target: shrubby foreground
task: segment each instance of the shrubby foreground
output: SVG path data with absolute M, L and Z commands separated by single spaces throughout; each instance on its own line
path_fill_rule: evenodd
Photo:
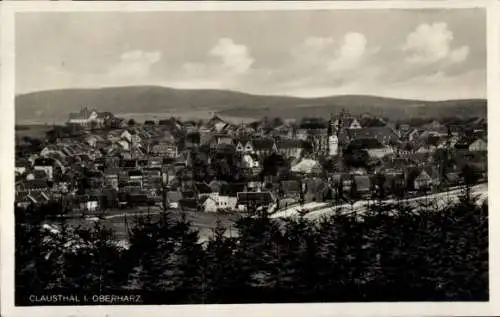
M 143 294 L 145 304 L 269 303 L 278 302 L 428 301 L 488 301 L 488 207 L 475 204 L 466 190 L 459 203 L 440 210 L 425 205 L 416 212 L 402 203 L 390 204 L 375 204 L 363 215 L 337 213 L 316 223 L 300 217 L 293 219 L 271 219 L 265 214 L 241 217 L 236 224 L 239 233 L 237 237 L 227 237 L 221 225 L 217 227 L 207 243 L 199 242 L 198 233 L 186 219 L 175 220 L 166 213 L 157 221 L 144 217 L 138 218 L 130 231 L 130 248 L 117 246 L 113 232 L 98 223 L 92 228 L 69 227 L 63 223 L 58 233 L 43 228 L 44 210 L 18 211 L 16 217 L 16 305 L 28 305 L 27 296 L 35 294 Z

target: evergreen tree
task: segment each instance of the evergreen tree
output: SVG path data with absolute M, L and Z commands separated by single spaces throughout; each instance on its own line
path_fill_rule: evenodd
M 236 242 L 235 238 L 225 236 L 226 229 L 222 226 L 220 220 L 217 220 L 217 225 L 213 231 L 213 235 L 209 240 L 206 249 L 206 254 L 204 260 L 203 273 L 204 277 L 203 302 L 210 303 L 231 303 L 235 295 L 239 294 L 237 279 L 237 268 L 235 264 L 235 256 Z

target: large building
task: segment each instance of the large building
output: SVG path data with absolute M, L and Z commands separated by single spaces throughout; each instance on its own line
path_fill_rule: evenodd
M 113 114 L 106 112 L 98 112 L 95 110 L 90 110 L 86 107 L 85 107 L 79 111 L 81 112 L 74 113 L 70 113 L 69 118 L 67 124 L 70 125 L 76 125 L 85 128 L 99 128 L 104 126 L 107 121 L 114 118 Z

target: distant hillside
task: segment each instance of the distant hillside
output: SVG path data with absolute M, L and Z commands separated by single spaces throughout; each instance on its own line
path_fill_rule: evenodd
M 435 118 L 455 116 L 462 117 L 486 117 L 486 100 L 458 100 L 431 102 L 358 95 L 351 95 L 314 98 L 303 98 L 283 96 L 272 96 L 254 95 L 238 92 L 222 90 L 205 90 L 177 89 L 153 86 L 135 86 L 97 89 L 68 89 L 37 92 L 16 96 L 16 123 L 31 123 L 58 122 L 66 120 L 68 113 L 77 111 L 84 106 L 95 108 L 101 111 L 109 111 L 117 114 L 132 113 L 156 113 L 160 114 L 171 113 L 181 116 L 187 116 L 193 112 L 217 112 L 223 115 L 234 117 L 248 117 L 259 118 L 264 116 L 294 118 L 309 116 L 327 116 L 344 108 L 352 114 L 371 113 L 394 119 L 412 117 L 431 117 Z

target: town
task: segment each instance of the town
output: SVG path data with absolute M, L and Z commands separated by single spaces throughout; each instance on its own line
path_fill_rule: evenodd
M 160 120 L 147 120 L 142 123 L 117 118 L 111 113 L 83 106 L 80 112 L 70 114 L 66 125 L 52 127 L 40 138 L 16 137 L 16 204 L 18 208 L 64 201 L 65 212 L 87 216 L 105 215 L 115 210 L 132 210 L 145 207 L 162 210 L 179 210 L 210 213 L 245 213 L 263 210 L 271 214 L 295 205 L 303 205 L 312 202 L 348 202 L 372 198 L 384 199 L 393 198 L 404 199 L 446 191 L 464 183 L 464 171 L 468 171 L 470 182 L 487 183 L 487 126 L 485 118 L 434 120 L 423 119 L 404 122 L 393 122 L 371 115 L 350 115 L 346 110 L 327 118 L 304 118 L 294 121 L 277 118 L 266 118 L 248 123 L 232 123 L 215 114 L 206 120 L 182 120 L 173 117 Z

